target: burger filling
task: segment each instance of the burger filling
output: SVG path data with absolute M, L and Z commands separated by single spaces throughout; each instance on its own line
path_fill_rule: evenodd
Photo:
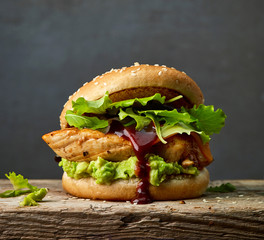
M 68 123 L 68 128 L 46 134 L 42 137 L 49 145 L 62 159 L 59 164 L 70 177 L 77 179 L 93 176 L 98 184 L 108 184 L 119 179 L 140 178 L 141 182 L 138 193 L 148 195 L 148 184 L 158 186 L 167 179 L 198 175 L 201 169 L 211 163 L 213 159 L 209 147 L 210 135 L 219 132 L 224 125 L 226 116 L 221 109 L 214 111 L 214 106 L 206 106 L 202 104 L 188 108 L 183 107 L 175 108 L 175 102 L 184 97 L 180 95 L 168 100 L 158 93 L 150 97 L 130 99 L 117 102 L 112 102 L 107 91 L 103 97 L 95 101 L 88 101 L 82 97 L 72 102 L 72 110 L 67 111 L 65 117 Z M 143 199 L 141 195 L 138 199 Z

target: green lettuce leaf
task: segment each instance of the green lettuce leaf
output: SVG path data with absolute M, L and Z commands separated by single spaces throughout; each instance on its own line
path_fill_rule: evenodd
M 168 124 L 170 125 L 174 125 L 178 123 L 179 122 L 183 122 L 187 123 L 194 122 L 197 120 L 190 115 L 190 114 L 186 112 L 182 113 L 177 111 L 177 109 L 175 109 L 170 111 L 166 110 L 153 110 L 139 111 L 140 114 L 151 114 L 157 116 L 158 121 L 164 121 Z
M 93 101 L 88 101 L 81 97 L 76 100 L 76 102 L 72 101 L 73 112 L 74 112 L 78 115 L 83 115 L 81 114 L 87 113 L 102 114 L 106 113 L 106 109 L 109 108 L 112 102 L 110 98 L 109 99 L 109 94 L 107 91 L 104 96 L 101 98 L 97 100 Z
M 142 106 L 146 106 L 149 101 L 157 101 L 161 103 L 162 104 L 164 104 L 165 100 L 165 96 L 162 97 L 159 93 L 156 93 L 156 94 L 150 97 L 140 98 L 130 99 L 113 103 L 112 103 L 110 107 L 113 108 L 125 108 L 133 106 L 135 103 L 139 103 Z
M 8 190 L 2 193 L 0 193 L 0 198 L 16 197 L 24 194 L 29 193 L 20 204 L 20 206 L 34 206 L 38 205 L 36 201 L 40 201 L 44 198 L 48 191 L 48 189 L 44 188 L 39 188 L 28 183 L 28 179 L 24 178 L 22 175 L 14 173 L 15 172 L 10 172 L 9 174 L 5 174 L 5 175 L 10 181 L 13 186 L 14 190 Z
M 135 113 L 132 108 L 128 108 L 124 110 L 120 109 L 120 111 L 118 115 L 120 120 L 124 120 L 125 118 L 129 117 L 135 120 L 136 126 L 136 130 L 138 131 L 142 130 L 145 126 L 147 126 L 151 123 L 151 119 L 140 115 Z
M 73 110 L 67 110 L 65 117 L 69 125 L 79 128 L 87 128 L 95 130 L 98 129 L 103 130 L 110 124 L 106 119 L 118 117 L 124 126 L 136 125 L 136 130 L 140 131 L 146 126 L 153 122 L 156 128 L 156 132 L 161 142 L 166 143 L 165 137 L 177 133 L 181 134 L 184 133 L 190 134 L 192 132 L 198 133 L 204 143 L 208 142 L 211 134 L 218 133 L 224 125 L 226 116 L 222 110 L 218 108 L 215 112 L 213 106 L 206 106 L 202 104 L 197 107 L 195 106 L 190 109 L 185 109 L 183 106 L 179 112 L 177 109 L 171 110 L 148 110 L 140 111 L 136 110 L 139 105 L 146 106 L 151 101 L 157 101 L 161 104 L 165 104 L 182 98 L 181 95 L 166 101 L 164 95 L 163 97 L 158 93 L 150 97 L 130 99 L 112 103 L 112 102 L 107 91 L 104 96 L 98 100 L 94 101 L 87 101 L 83 98 L 79 98 L 74 102 L 73 100 L 72 104 Z M 105 119 L 101 119 L 95 116 L 90 117 L 82 115 L 85 113 L 92 114 L 104 114 Z
M 166 124 L 161 127 L 161 134 L 162 138 L 166 138 L 175 134 L 181 134 L 185 133 L 189 135 L 192 133 L 190 132 L 194 132 L 198 134 L 199 134 L 204 144 L 205 143 L 210 141 L 210 138 L 208 134 L 207 136 L 204 132 L 195 130 L 190 124 L 185 124 L 181 122 L 175 125 L 170 125 Z
M 13 186 L 14 190 L 22 189 L 27 188 L 31 190 L 32 191 L 34 191 L 38 189 L 38 188 L 28 183 L 28 179 L 24 178 L 21 174 L 16 175 L 16 173 L 14 172 L 10 172 L 9 174 L 5 174 L 5 175 L 10 181 Z
M 27 193 L 29 193 L 33 191 L 31 190 L 7 190 L 7 191 L 0 193 L 0 197 L 3 198 L 15 197 L 26 194 Z
M 210 141 L 210 135 L 214 133 L 218 133 L 224 125 L 226 116 L 220 108 L 215 112 L 213 106 L 206 106 L 202 104 L 198 108 L 194 107 L 188 111 L 182 107 L 181 112 L 176 109 L 170 111 L 166 110 L 153 110 L 139 111 L 139 114 L 142 114 L 149 118 L 153 120 L 156 128 L 157 134 L 162 143 L 166 143 L 165 138 L 171 135 L 178 133 L 180 134 L 185 133 L 189 135 L 192 132 L 198 133 L 202 139 L 203 143 Z M 163 125 L 159 124 L 164 121 Z
M 195 125 L 197 129 L 203 131 L 205 134 L 210 135 L 214 133 L 219 133 L 222 128 L 225 124 L 225 122 L 226 116 L 222 110 L 223 109 L 218 109 L 214 112 L 214 106 L 210 105 L 211 106 L 206 106 L 202 104 L 200 104 L 197 109 L 195 105 L 192 109 L 188 110 L 188 112 L 192 117 L 196 119 Z
M 93 101 L 88 101 L 86 100 L 82 97 L 78 98 L 76 101 L 72 101 L 73 112 L 78 115 L 81 115 L 85 113 L 102 114 L 104 114 L 109 110 L 113 108 L 119 109 L 120 108 L 125 108 L 130 107 L 137 103 L 138 103 L 142 106 L 146 106 L 149 101 L 157 101 L 161 103 L 162 105 L 165 101 L 165 97 L 160 97 L 162 96 L 158 93 L 150 97 L 140 98 L 130 99 L 113 103 L 109 97 L 109 93 L 107 91 L 104 96 L 101 98 L 97 100 Z
M 72 126 L 79 128 L 87 128 L 95 130 L 96 129 L 102 129 L 108 126 L 108 121 L 106 120 L 102 120 L 96 117 L 89 117 L 76 114 L 71 110 L 68 110 L 66 113 L 65 117 L 69 125 Z
M 163 137 L 162 136 L 160 123 L 156 116 L 152 115 L 154 114 L 149 113 L 145 113 L 144 115 L 152 120 L 155 126 L 156 132 L 157 135 L 161 142 L 165 144 L 167 143 Z

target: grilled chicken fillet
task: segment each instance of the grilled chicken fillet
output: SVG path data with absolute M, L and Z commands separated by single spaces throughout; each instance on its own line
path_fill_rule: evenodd
M 112 133 L 105 134 L 99 131 L 88 129 L 67 128 L 65 129 L 59 130 L 46 134 L 41 138 L 50 146 L 57 155 L 70 161 L 90 161 L 95 160 L 99 157 L 112 161 L 122 161 L 130 157 L 135 155 L 132 145 L 129 141 Z M 176 134 L 169 139 L 168 144 L 159 143 L 153 146 L 152 152 L 164 158 L 168 162 L 180 162 L 184 166 L 194 165 L 200 168 L 208 165 L 211 161 L 207 160 L 200 150 L 196 142 L 192 136 Z

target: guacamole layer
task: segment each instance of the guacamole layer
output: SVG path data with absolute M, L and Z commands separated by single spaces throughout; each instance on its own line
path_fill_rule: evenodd
M 110 184 L 116 180 L 123 179 L 136 178 L 135 169 L 138 159 L 134 156 L 126 160 L 119 162 L 111 162 L 99 157 L 96 161 L 86 162 L 75 162 L 66 160 L 62 158 L 59 164 L 67 174 L 70 177 L 77 179 L 89 177 L 96 179 L 96 183 L 101 184 Z M 176 177 L 184 174 L 193 175 L 197 175 L 200 173 L 196 167 L 191 166 L 187 168 L 184 168 L 176 162 L 167 163 L 164 159 L 156 155 L 147 155 L 146 157 L 148 160 L 150 168 L 150 183 L 154 186 L 158 186 L 165 180 L 174 176 Z

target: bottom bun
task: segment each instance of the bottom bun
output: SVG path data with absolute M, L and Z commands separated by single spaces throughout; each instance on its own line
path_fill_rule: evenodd
M 105 200 L 126 201 L 135 198 L 136 194 L 136 189 L 139 179 L 118 180 L 109 185 L 105 185 L 97 184 L 93 178 L 89 177 L 90 178 L 75 179 L 71 178 L 64 172 L 62 179 L 62 183 L 64 190 L 72 195 L 83 198 L 98 199 Z M 202 195 L 205 191 L 208 185 L 209 181 L 209 175 L 208 170 L 204 168 L 198 176 L 188 178 L 176 179 L 169 180 L 160 184 L 161 185 L 157 187 L 150 185 L 149 189 L 152 200 L 174 200 L 181 199 L 194 198 Z

